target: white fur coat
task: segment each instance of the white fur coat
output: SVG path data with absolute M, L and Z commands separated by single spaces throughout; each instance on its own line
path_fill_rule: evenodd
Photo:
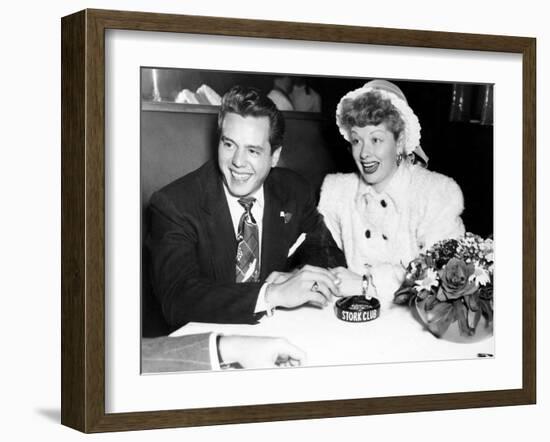
M 458 237 L 464 234 L 465 229 L 460 216 L 463 210 L 463 197 L 460 188 L 454 180 L 441 174 L 427 170 L 419 166 L 402 163 L 383 192 L 378 193 L 355 173 L 327 175 L 322 186 L 319 209 L 338 246 L 344 251 L 349 269 L 359 274 L 365 273 L 365 265 L 370 265 L 381 303 L 388 305 L 392 301 L 394 293 L 402 282 L 406 266 L 423 251 L 439 240 Z

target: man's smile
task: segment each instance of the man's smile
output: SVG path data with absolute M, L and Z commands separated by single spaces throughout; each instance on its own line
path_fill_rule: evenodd
M 253 174 L 254 173 L 246 172 L 237 172 L 233 170 L 230 170 L 231 176 L 234 180 L 244 182 L 248 180 Z

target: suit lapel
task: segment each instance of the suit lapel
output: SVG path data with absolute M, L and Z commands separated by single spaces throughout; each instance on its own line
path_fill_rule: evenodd
M 234 229 L 229 209 L 223 188 L 223 184 L 216 165 L 213 163 L 206 176 L 205 192 L 202 204 L 208 233 L 211 243 L 213 271 L 216 279 L 226 281 L 234 281 L 235 275 L 235 258 L 237 246 Z M 285 265 L 288 252 L 288 246 L 285 236 L 285 222 L 280 212 L 290 209 L 286 207 L 288 197 L 282 191 L 270 174 L 264 184 L 264 205 L 260 279 L 264 280 L 274 269 L 282 269 Z
M 288 251 L 286 242 L 284 236 L 284 219 L 281 215 L 281 211 L 284 211 L 287 198 L 282 192 L 272 178 L 272 173 L 264 183 L 264 205 L 263 226 L 262 241 L 261 280 L 265 279 L 274 269 L 283 267 L 286 261 Z
M 234 229 L 229 209 L 223 189 L 223 184 L 220 176 L 217 170 L 217 166 L 213 163 L 213 167 L 209 171 L 202 206 L 205 216 L 208 234 L 211 242 L 212 258 L 213 269 L 216 279 L 227 281 L 234 281 L 235 277 L 235 256 L 237 246 Z

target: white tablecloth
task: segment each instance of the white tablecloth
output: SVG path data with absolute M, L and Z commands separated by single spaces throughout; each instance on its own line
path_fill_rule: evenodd
M 227 334 L 285 337 L 307 353 L 307 366 L 424 361 L 479 358 L 478 354 L 494 355 L 494 337 L 490 336 L 481 341 L 472 343 L 456 343 L 436 338 L 414 318 L 409 308 L 395 305 L 383 306 L 379 318 L 365 323 L 347 323 L 340 320 L 335 316 L 333 304 L 323 309 L 305 306 L 292 310 L 277 310 L 273 317 L 264 317 L 259 324 L 249 325 L 190 323 L 174 332 L 171 336 L 178 336 L 212 331 Z

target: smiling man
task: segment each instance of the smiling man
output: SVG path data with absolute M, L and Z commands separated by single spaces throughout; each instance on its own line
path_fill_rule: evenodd
M 263 314 L 270 314 L 278 307 L 292 308 L 307 304 L 325 307 L 333 295 L 339 295 L 338 281 L 327 268 L 345 265 L 345 258 L 334 242 L 319 213 L 311 190 L 304 179 L 290 170 L 276 167 L 281 154 L 285 127 L 283 115 L 268 98 L 255 89 L 235 86 L 223 98 L 218 118 L 219 143 L 216 161 L 210 161 L 197 170 L 177 180 L 155 193 L 151 199 L 151 229 L 147 245 L 151 253 L 153 288 L 168 323 L 175 328 L 188 322 L 253 323 Z M 288 258 L 305 235 L 298 251 L 303 266 L 298 270 L 288 268 Z
M 218 163 L 227 189 L 233 196 L 242 197 L 250 196 L 260 189 L 271 169 L 277 165 L 282 147 L 277 147 L 272 151 L 269 139 L 270 119 L 266 116 L 244 116 L 234 113 L 228 113 L 223 117 L 218 154 Z

